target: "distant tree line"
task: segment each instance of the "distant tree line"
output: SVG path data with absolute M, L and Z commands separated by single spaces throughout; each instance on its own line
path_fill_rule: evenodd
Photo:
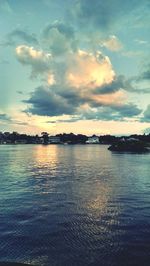
M 17 143 L 23 143 L 28 144 L 35 143 L 39 143 L 41 138 L 37 135 L 30 135 L 24 134 L 20 134 L 16 132 L 11 132 L 13 133 L 7 132 L 2 133 L 1 131 L 0 136 L 0 143 L 5 143 L 5 142 L 9 144 L 10 142 L 10 144 Z
M 0 144 L 6 143 L 7 144 L 23 143 L 26 144 L 41 144 L 39 143 L 47 144 L 49 140 L 49 134 L 46 132 L 42 132 L 40 136 L 38 135 L 34 135 L 20 134 L 17 132 L 11 132 L 13 133 L 7 132 L 0 132 Z M 116 143 L 122 139 L 126 140 L 131 139 L 136 139 L 145 142 L 150 143 L 150 134 L 146 135 L 142 135 L 132 134 L 134 135 L 126 136 L 118 136 L 106 135 L 96 136 L 94 135 L 90 137 L 97 137 L 99 138 L 100 144 L 112 144 Z M 60 142 L 62 143 L 75 144 L 85 144 L 88 139 L 88 136 L 81 134 L 68 133 L 64 133 L 62 134 L 58 134 L 52 137 L 56 137 L 60 138 Z
M 88 140 L 88 137 L 86 135 L 78 134 L 76 135 L 72 133 L 68 134 L 64 133 L 62 134 L 58 134 L 55 136 L 59 137 L 61 142 L 65 143 L 76 144 L 76 143 L 83 144 Z

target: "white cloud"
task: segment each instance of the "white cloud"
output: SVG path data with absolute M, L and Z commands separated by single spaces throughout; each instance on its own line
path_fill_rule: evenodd
M 31 47 L 25 45 L 21 45 L 16 48 L 16 56 L 19 62 L 23 64 L 23 65 L 27 65 L 31 66 L 32 70 L 31 76 L 33 77 L 39 74 L 42 74 L 50 70 L 51 58 L 51 54 L 49 53 L 44 53 L 43 51 L 34 49 L 35 48 Z
M 145 45 L 148 44 L 148 41 L 139 39 L 135 39 L 135 42 L 141 45 Z
M 68 65 L 67 73 L 66 78 L 69 85 L 78 88 L 94 89 L 103 85 L 104 84 L 108 84 L 112 82 L 115 76 L 115 73 L 113 69 L 110 61 L 108 57 L 103 55 L 101 52 L 97 52 L 95 55 L 82 50 L 77 51 L 79 52 L 73 54 L 70 58 L 70 61 Z
M 93 52 L 81 49 L 72 49 L 71 42 L 75 41 L 73 29 L 66 26 L 62 23 L 55 22 L 55 23 L 48 25 L 43 33 L 43 37 L 49 42 L 50 46 L 45 49 L 50 51 L 49 52 L 45 52 L 26 45 L 21 45 L 16 48 L 16 56 L 19 62 L 25 65 L 29 65 L 31 68 L 31 77 L 36 77 L 40 75 L 44 81 L 44 84 L 35 89 L 28 100 L 23 101 L 29 106 L 26 111 L 35 115 L 47 116 L 74 115 L 79 115 L 81 118 L 85 108 L 89 111 L 94 108 L 97 109 L 103 106 L 117 109 L 114 110 L 121 115 L 115 115 L 116 119 L 121 119 L 121 116 L 129 117 L 130 116 L 138 115 L 141 110 L 137 108 L 137 106 L 131 103 L 127 103 L 127 98 L 123 84 L 122 79 L 117 79 L 116 74 L 111 63 L 110 59 L 99 51 Z M 115 51 L 121 49 L 121 45 L 116 36 L 112 36 L 107 40 L 103 41 L 103 45 L 109 49 Z M 53 47 L 55 41 L 60 43 Z M 61 44 L 63 48 L 60 52 Z M 60 41 L 65 39 L 64 43 Z
M 122 45 L 118 38 L 114 35 L 111 35 L 109 38 L 101 42 L 100 45 L 101 47 L 105 47 L 110 50 L 114 52 L 116 52 L 122 49 Z
M 109 58 L 98 51 L 96 54 L 85 52 L 87 51 L 79 50 L 76 52 L 68 52 L 67 55 L 58 57 L 53 56 L 49 53 L 46 53 L 25 45 L 21 45 L 16 48 L 16 54 L 18 61 L 22 63 L 23 65 L 27 65 L 31 66 L 32 70 L 32 75 L 43 74 L 47 73 L 47 81 L 49 85 L 54 84 L 54 81 L 59 84 L 71 87 L 78 88 L 94 89 L 103 85 L 111 83 L 115 77 L 115 73 L 113 69 Z

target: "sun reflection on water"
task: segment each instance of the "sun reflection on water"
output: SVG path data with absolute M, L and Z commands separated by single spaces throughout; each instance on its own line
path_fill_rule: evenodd
M 139 243 L 140 250 L 139 254 L 142 259 L 149 244 L 148 234 L 149 230 L 148 224 L 149 220 L 149 169 L 147 166 L 149 161 L 149 157 L 137 155 L 138 156 L 112 154 L 103 146 L 86 146 L 80 145 L 74 146 L 68 145 L 64 146 L 48 145 L 49 146 L 36 145 L 26 146 L 17 145 L 15 146 L 2 147 L 4 151 L 0 161 L 2 175 L 1 176 L 1 220 L 0 227 L 1 231 L 0 254 L 6 260 L 22 261 L 44 266 L 53 265 L 75 265 L 98 265 L 101 260 L 103 265 L 110 266 L 113 259 L 122 254 L 122 250 L 126 251 L 126 241 L 128 238 L 131 249 L 129 247 L 127 252 L 135 251 L 133 243 Z M 104 258 L 109 258 L 107 265 Z

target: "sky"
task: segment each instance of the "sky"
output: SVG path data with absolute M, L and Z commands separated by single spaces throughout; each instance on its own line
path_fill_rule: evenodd
M 105 0 L 32 0 L 0 0 L 0 131 L 14 131 L 35 134 L 47 131 L 50 135 L 67 132 L 80 133 L 90 135 L 95 134 L 102 135 L 107 134 L 124 135 L 150 133 L 150 36 L 149 32 L 150 22 L 150 2 L 146 0 Z

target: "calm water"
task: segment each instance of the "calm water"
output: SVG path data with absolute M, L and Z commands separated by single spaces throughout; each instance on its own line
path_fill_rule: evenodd
M 107 146 L 91 145 L 62 146 L 22 145 L 0 145 L 0 261 L 15 261 L 48 266 L 136 266 L 150 266 L 150 154 L 122 154 L 112 153 L 107 150 Z

